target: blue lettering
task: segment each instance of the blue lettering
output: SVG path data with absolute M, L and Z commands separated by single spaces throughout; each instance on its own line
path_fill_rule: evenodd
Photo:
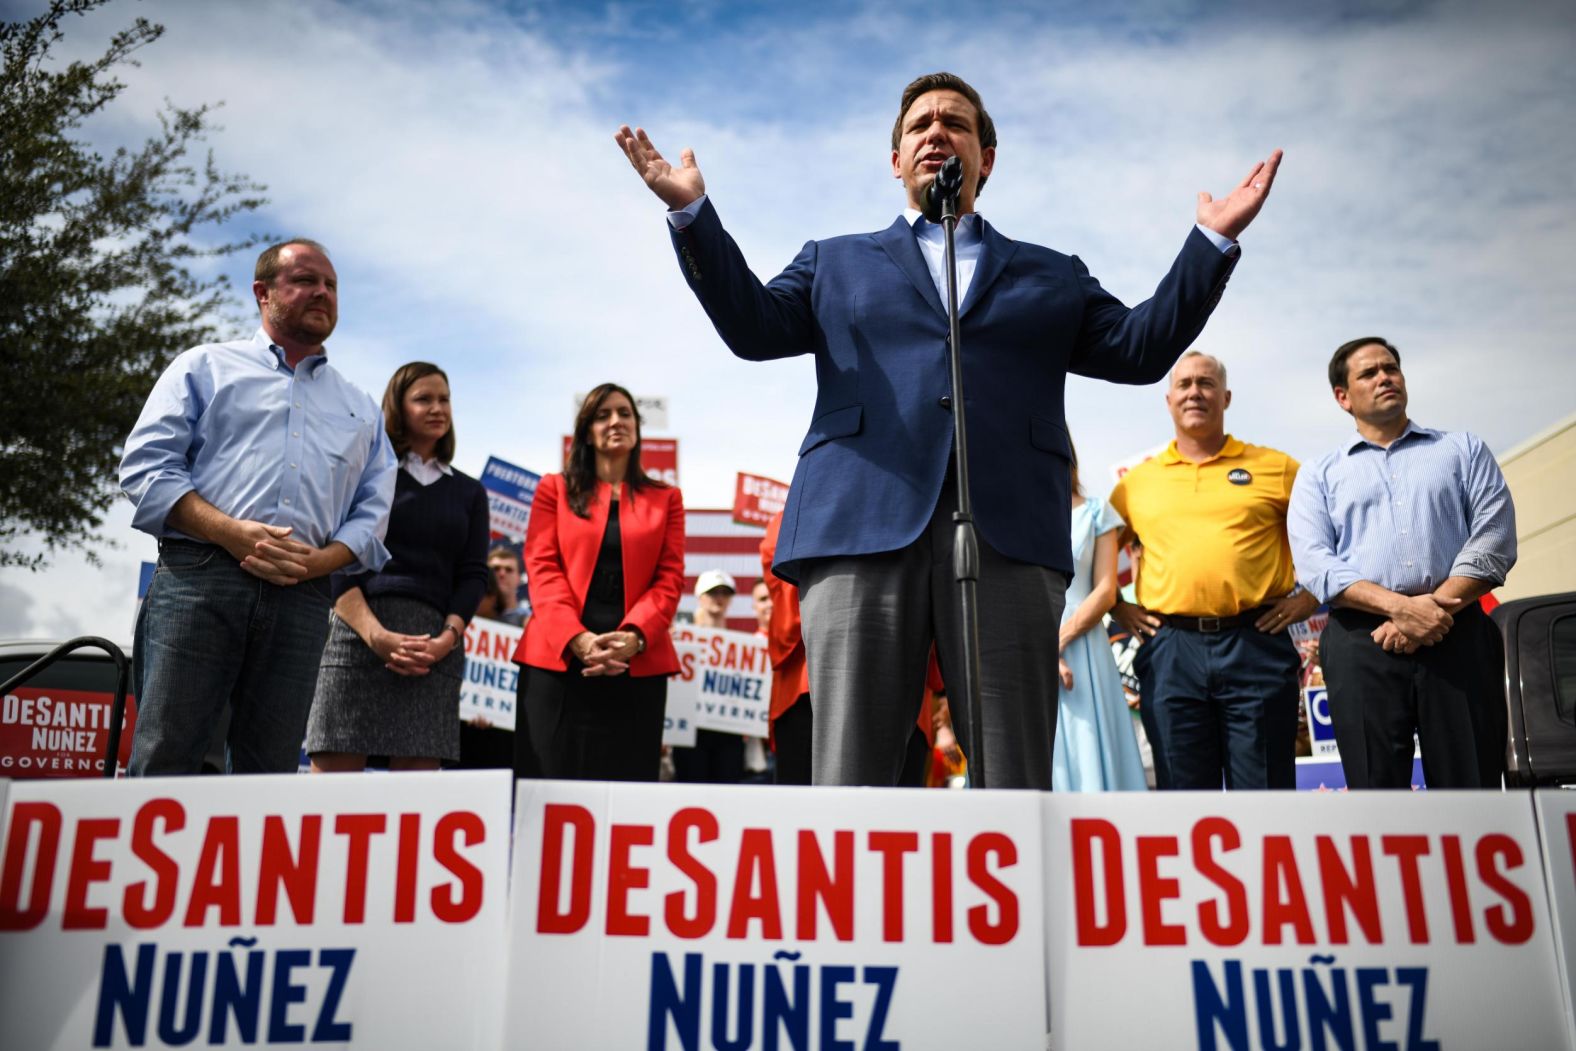
M 302 1043 L 305 1039 L 305 1026 L 288 1023 L 288 1014 L 290 1006 L 305 999 L 307 986 L 291 983 L 291 972 L 294 968 L 307 966 L 310 962 L 310 951 L 303 949 L 276 951 L 270 1003 L 268 1038 L 269 1043 Z
M 852 1017 L 853 1005 L 849 1002 L 838 999 L 838 986 L 855 981 L 855 968 L 848 966 L 828 966 L 822 968 L 820 974 L 820 1038 L 819 1047 L 825 1051 L 856 1051 L 856 1045 L 851 1041 L 837 1039 L 837 1024 L 840 1019 Z
M 252 950 L 246 954 L 246 978 L 243 986 L 236 969 L 235 953 L 221 954 L 216 970 L 213 1006 L 208 1042 L 220 1046 L 226 1042 L 226 1015 L 233 1014 L 238 1032 L 243 1042 L 251 1044 L 256 1042 L 262 1001 L 262 978 L 264 955 L 262 950 Z M 232 946 L 242 939 L 232 939 Z
M 1270 986 L 1268 969 L 1256 968 L 1253 973 L 1260 1042 L 1260 1046 L 1267 1051 L 1301 1051 L 1301 1028 L 1295 993 L 1295 974 L 1289 967 L 1275 970 L 1281 1003 L 1281 1012 L 1286 1042 L 1281 1042 L 1276 1035 L 1276 1015 L 1274 999 Z
M 716 962 L 713 966 L 714 993 L 712 997 L 711 1042 L 716 1051 L 747 1051 L 753 1045 L 754 999 L 754 980 L 755 966 L 751 964 L 739 964 L 740 975 L 737 1013 L 737 1030 L 733 1038 L 728 1037 L 727 1019 L 730 996 L 730 964 Z
M 155 944 L 145 943 L 138 946 L 134 981 L 128 978 L 121 946 L 117 944 L 106 945 L 102 967 L 93 1043 L 93 1047 L 109 1047 L 113 1042 L 114 1019 L 117 1008 L 121 1015 L 129 1044 L 140 1047 L 145 1043 L 149 1005 L 154 972 Z
M 194 952 L 187 990 L 184 1018 L 177 1027 L 176 1020 L 184 952 L 171 952 L 166 957 L 160 1011 L 157 1030 L 159 1038 L 165 1044 L 177 1046 L 186 1044 L 195 1039 L 200 1029 L 208 956 L 207 952 Z
M 1240 961 L 1230 960 L 1223 962 L 1227 987 L 1224 998 L 1216 987 L 1206 962 L 1202 960 L 1194 960 L 1191 965 L 1195 1004 L 1195 1014 L 1198 1045 L 1201 1051 L 1213 1051 L 1216 1047 L 1216 1026 L 1223 1031 L 1231 1047 L 1237 1051 L 1245 1051 L 1249 1048 L 1245 997 L 1242 982 Z
M 877 990 L 870 1023 L 863 1051 L 902 1051 L 899 1042 L 884 1039 L 883 1034 L 898 973 L 898 967 L 882 966 L 866 966 L 863 971 L 866 984 L 874 984 Z
M 1395 973 L 1399 983 L 1408 986 L 1411 990 L 1408 1019 L 1407 1051 L 1439 1051 L 1439 1041 L 1424 1037 L 1423 1030 L 1425 1021 L 1428 972 L 1426 968 L 1397 968 Z
M 647 1048 L 652 1051 L 667 1047 L 667 1019 L 671 1018 L 684 1051 L 699 1051 L 700 1008 L 702 996 L 702 956 L 698 953 L 686 953 L 684 957 L 684 982 L 685 994 L 681 995 L 677 987 L 665 952 L 653 953 L 649 1001 Z
M 329 982 L 311 1038 L 314 1043 L 339 1042 L 349 1042 L 353 1036 L 351 1023 L 335 1021 L 335 1016 L 346 985 L 356 950 L 352 948 L 320 949 L 318 958 L 319 966 L 327 966 L 332 969 Z
M 1355 973 L 1357 982 L 1359 1005 L 1363 1021 L 1364 1046 L 1367 1051 L 1398 1051 L 1397 1045 L 1390 1041 L 1381 1040 L 1379 1033 L 1381 1023 L 1393 1017 L 1390 1004 L 1376 1000 L 1374 993 L 1376 987 L 1387 983 L 1388 974 L 1386 968 L 1358 968 Z
M 790 1003 L 778 968 L 768 968 L 765 973 L 763 1023 L 764 1051 L 779 1051 L 779 1022 L 796 1051 L 809 1051 L 810 976 L 808 965 L 796 964 L 793 968 L 793 997 Z
M 1325 1037 L 1327 1032 L 1331 1035 L 1340 1051 L 1356 1051 L 1355 1031 L 1344 967 L 1331 970 L 1331 988 L 1333 1000 L 1327 996 L 1315 969 L 1310 966 L 1303 971 L 1311 1051 L 1327 1051 Z M 1334 957 L 1328 957 L 1329 962 L 1334 962 Z

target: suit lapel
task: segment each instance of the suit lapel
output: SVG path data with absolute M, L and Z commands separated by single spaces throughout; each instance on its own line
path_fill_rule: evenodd
M 966 315 L 973 306 L 980 301 L 994 282 L 998 279 L 1017 248 L 1016 243 L 1000 234 L 981 216 L 978 220 L 982 237 L 982 249 L 968 293 L 960 308 L 960 317 Z
M 891 226 L 873 236 L 917 290 L 925 301 L 945 319 L 945 308 L 937 294 L 934 282 L 917 245 L 913 231 L 905 216 L 900 215 Z

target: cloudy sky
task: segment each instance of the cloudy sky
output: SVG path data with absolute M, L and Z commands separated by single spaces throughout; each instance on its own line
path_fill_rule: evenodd
M 1433 427 L 1473 429 L 1501 453 L 1576 409 L 1576 266 L 1576 9 L 1568 3 L 1313 2 L 1296 5 L 1209 3 L 740 3 L 673 0 L 614 3 L 120 0 L 67 26 L 66 54 L 99 52 L 112 32 L 142 14 L 168 30 L 123 77 L 129 88 L 88 134 L 104 145 L 146 136 L 162 103 L 224 102 L 213 146 L 220 164 L 267 184 L 270 204 L 254 226 L 324 240 L 341 274 L 341 324 L 329 347 L 334 364 L 374 394 L 402 361 L 434 359 L 452 376 L 461 469 L 476 473 L 490 453 L 542 472 L 552 468 L 578 392 L 606 378 L 669 400 L 688 505 L 727 506 L 738 469 L 788 479 L 814 397 L 809 359 L 751 365 L 730 357 L 687 292 L 667 240 L 661 210 L 611 141 L 620 122 L 641 123 L 670 156 L 692 145 L 721 216 L 763 279 L 788 263 L 806 239 L 886 227 L 903 204 L 886 146 L 901 87 L 916 74 L 948 68 L 978 86 L 995 120 L 1002 145 L 980 210 L 1005 234 L 1078 254 L 1107 287 L 1130 303 L 1146 298 L 1190 229 L 1197 190 L 1224 193 L 1275 146 L 1287 153 L 1272 199 L 1243 239 L 1244 259 L 1199 345 L 1230 365 L 1233 434 L 1311 458 L 1349 429 L 1322 380 L 1329 352 L 1350 337 L 1380 333 L 1403 348 L 1414 417 Z M 102 570 L 67 555 L 42 574 L 0 570 L 0 637 L 91 632 L 129 639 L 138 561 L 155 557 L 123 503 L 111 516 Z M 1107 485 L 1109 465 L 1171 437 L 1161 391 L 1070 380 L 1067 419 L 1094 487 Z M 32 16 L 44 3 L 0 0 L 5 19 Z M 248 289 L 251 259 L 226 263 L 237 289 Z

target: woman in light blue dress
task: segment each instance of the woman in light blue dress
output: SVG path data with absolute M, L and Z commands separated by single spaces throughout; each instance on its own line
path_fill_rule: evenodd
M 1147 785 L 1127 703 L 1102 619 L 1117 599 L 1117 538 L 1125 523 L 1103 498 L 1085 496 L 1079 483 L 1075 451 L 1072 467 L 1071 539 L 1076 571 L 1067 589 L 1059 641 L 1061 653 L 1061 685 L 1053 764 L 1054 791 L 1145 790 Z

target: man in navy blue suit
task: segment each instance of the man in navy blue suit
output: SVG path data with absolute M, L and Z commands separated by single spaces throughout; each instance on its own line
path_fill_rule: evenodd
M 920 215 L 924 190 L 948 157 L 959 156 L 964 172 L 957 237 L 964 387 L 971 412 L 970 469 L 982 561 L 979 587 L 984 741 L 991 787 L 1050 788 L 1057 699 L 1057 634 L 1071 560 L 1069 447 L 1062 398 L 1067 372 L 1127 383 L 1156 383 L 1200 333 L 1240 253 L 1234 240 L 1259 211 L 1272 185 L 1280 151 L 1257 165 L 1225 199 L 1199 193 L 1197 224 L 1151 300 L 1130 310 L 1101 288 L 1077 258 L 1002 236 L 973 210 L 996 158 L 996 130 L 976 91 L 955 75 L 940 73 L 918 78 L 905 89 L 892 135 L 891 170 L 906 188 L 907 210 L 884 231 L 809 242 L 784 271 L 763 286 L 723 228 L 690 148 L 674 168 L 640 129 L 621 128 L 615 138 L 648 187 L 667 205 L 671 236 L 686 278 L 725 343 L 741 358 L 761 360 L 814 354 L 819 394 L 785 508 L 774 569 L 800 587 L 814 713 L 811 775 L 816 784 L 895 785 L 924 685 L 927 655 L 933 639 L 951 682 L 962 660 L 960 617 L 951 560 L 954 504 L 942 231 Z M 978 746 L 959 733 L 966 755 Z

